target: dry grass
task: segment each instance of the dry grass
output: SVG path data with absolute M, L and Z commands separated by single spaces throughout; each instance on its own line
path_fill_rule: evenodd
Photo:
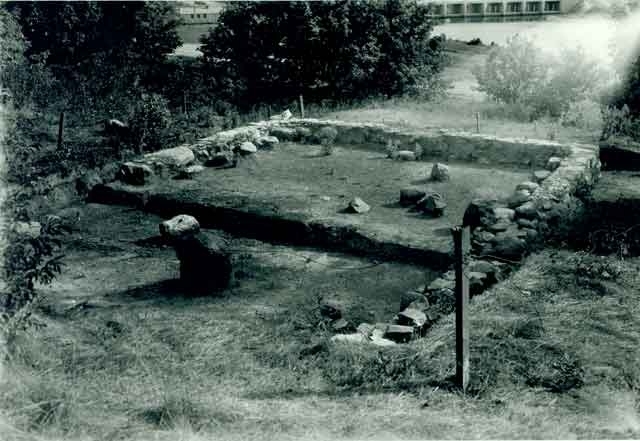
M 530 258 L 514 276 L 471 302 L 472 389 L 466 397 L 447 387 L 453 366 L 453 318 L 447 317 L 425 338 L 405 346 L 381 350 L 326 343 L 326 334 L 312 313 L 317 295 L 334 296 L 346 303 L 350 317 L 369 315 L 372 322 L 387 320 L 395 313 L 402 292 L 427 281 L 423 269 L 390 263 L 371 267 L 364 261 L 337 255 L 269 246 L 252 241 L 236 241 L 238 283 L 221 298 L 185 299 L 167 279 L 176 276 L 172 250 L 133 246 L 129 242 L 155 234 L 158 219 L 115 208 L 89 206 L 69 254 L 69 266 L 62 279 L 47 292 L 49 299 L 39 317 L 45 327 L 22 334 L 18 353 L 1 385 L 0 424 L 4 440 L 63 440 L 134 439 L 146 440 L 267 439 L 585 438 L 630 438 L 640 436 L 638 351 L 640 304 L 633 291 L 638 282 L 638 262 L 594 258 L 577 253 L 546 251 Z M 72 300 L 90 300 L 95 307 L 69 309 Z M 610 272 L 608 281 L 601 278 L 604 270 Z

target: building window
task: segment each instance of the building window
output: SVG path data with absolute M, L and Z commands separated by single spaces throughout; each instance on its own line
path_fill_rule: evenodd
M 449 4 L 448 6 L 447 4 L 448 14 L 451 15 L 462 15 L 463 13 L 463 4 Z
M 434 15 L 443 15 L 443 5 L 434 5 L 433 7 L 433 11 Z
M 194 14 L 191 14 L 191 19 L 195 18 L 194 17 Z
M 549 1 L 545 2 L 544 10 L 548 12 L 559 12 L 560 10 L 560 2 L 558 1 Z
M 539 2 L 528 2 L 526 6 L 526 11 L 531 13 L 540 12 L 541 10 L 541 3 Z
M 520 3 L 512 2 L 507 4 L 507 11 L 510 13 L 518 13 L 522 12 L 522 4 Z
M 489 3 L 488 6 L 488 12 L 491 13 L 501 13 L 502 11 L 502 3 Z
M 469 5 L 469 10 L 471 14 L 482 14 L 483 12 L 483 4 L 481 3 L 473 3 Z

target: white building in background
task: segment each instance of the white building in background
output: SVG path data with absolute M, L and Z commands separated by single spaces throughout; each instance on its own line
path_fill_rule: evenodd
M 223 7 L 223 2 L 217 1 L 180 1 L 178 4 L 178 10 L 180 18 L 183 20 L 184 24 L 210 24 L 215 23 Z
M 561 14 L 570 12 L 576 8 L 581 0 L 509 0 L 505 1 L 489 0 L 424 0 L 421 2 L 432 6 L 432 16 L 439 18 L 468 18 L 520 16 L 545 15 Z

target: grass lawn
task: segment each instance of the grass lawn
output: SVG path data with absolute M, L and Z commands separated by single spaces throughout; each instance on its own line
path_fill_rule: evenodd
M 635 293 L 639 275 L 637 259 L 618 261 L 573 252 L 548 250 L 529 258 L 517 273 L 470 303 L 472 380 L 467 396 L 446 387 L 454 366 L 453 317 L 446 317 L 423 339 L 398 347 L 380 348 L 332 344 L 312 313 L 317 295 L 340 298 L 347 306 L 348 316 L 387 321 L 396 310 L 401 293 L 426 281 L 425 268 L 396 264 L 379 265 L 346 256 L 262 244 L 247 240 L 232 240 L 238 274 L 236 284 L 220 298 L 183 298 L 171 281 L 177 274 L 177 262 L 172 251 L 143 240 L 156 235 L 158 218 L 122 208 L 88 205 L 67 246 L 67 269 L 55 284 L 45 290 L 47 297 L 37 315 L 44 328 L 34 328 L 19 338 L 20 351 L 0 384 L 0 430 L 5 440 L 77 440 L 122 439 L 157 440 L 345 439 L 634 438 L 640 437 L 639 301 Z

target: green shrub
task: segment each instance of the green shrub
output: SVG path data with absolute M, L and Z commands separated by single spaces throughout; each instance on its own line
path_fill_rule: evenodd
M 474 73 L 479 84 L 479 89 L 496 101 L 512 106 L 521 106 L 532 120 L 546 115 L 557 118 L 568 111 L 572 104 L 588 101 L 598 101 L 610 81 L 605 71 L 595 62 L 589 59 L 583 49 L 567 49 L 557 56 L 545 54 L 530 40 L 518 34 L 508 40 L 505 46 L 497 46 L 491 50 L 485 64 L 477 69 Z
M 135 150 L 139 152 L 148 151 L 154 151 L 165 147 L 166 135 L 166 131 L 169 126 L 171 118 L 167 100 L 159 94 L 144 94 L 135 107 L 129 123 L 132 138 L 131 142 Z

